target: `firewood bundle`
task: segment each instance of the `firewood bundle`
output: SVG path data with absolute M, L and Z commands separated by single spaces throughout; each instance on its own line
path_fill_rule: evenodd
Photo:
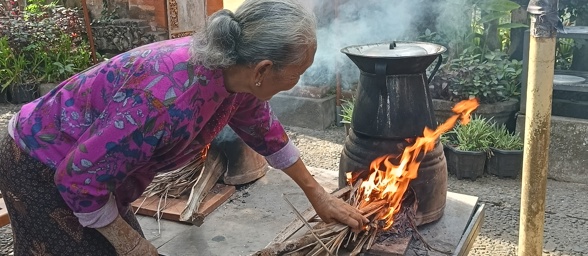
M 321 220 L 316 215 L 307 222 L 315 225 L 305 234 L 296 238 L 282 242 L 278 242 L 271 244 L 262 250 L 255 253 L 254 256 L 284 255 L 339 255 L 340 250 L 345 250 L 351 255 L 358 255 L 363 252 L 370 250 L 372 246 L 376 243 L 396 238 L 404 238 L 412 236 L 416 228 L 415 216 L 418 203 L 412 190 L 406 193 L 403 199 L 402 208 L 394 217 L 395 221 L 392 227 L 388 230 L 384 230 L 386 223 L 380 219 L 388 208 L 388 202 L 381 200 L 368 202 L 359 200 L 361 196 L 358 188 L 362 181 L 360 179 L 351 190 L 350 195 L 346 202 L 361 210 L 370 222 L 364 231 L 357 233 L 352 232 L 349 227 L 339 223 L 326 223 Z
M 185 166 L 169 172 L 157 174 L 142 195 L 146 197 L 159 196 L 163 198 L 178 198 L 183 195 L 197 182 L 202 170 L 206 156 L 202 153 L 200 153 Z
M 217 149 L 207 147 L 201 153 L 197 155 L 185 166 L 169 172 L 158 174 L 146 189 L 143 194 L 143 202 L 151 197 L 159 197 L 159 202 L 157 212 L 157 217 L 160 221 L 161 213 L 168 206 L 167 199 L 172 198 L 188 197 L 185 208 L 180 216 L 180 221 L 190 221 L 197 211 L 199 206 L 219 178 L 226 170 L 225 158 L 222 152 Z

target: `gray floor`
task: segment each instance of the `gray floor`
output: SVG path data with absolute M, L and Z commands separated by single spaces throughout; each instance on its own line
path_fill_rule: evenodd
M 204 224 L 200 227 L 191 226 L 163 220 L 160 227 L 154 218 L 141 216 L 139 220 L 148 239 L 159 248 L 160 253 L 169 256 L 194 255 L 212 256 L 231 255 L 248 255 L 264 247 L 289 223 L 296 218 L 295 214 L 282 198 L 282 193 L 286 195 L 299 211 L 307 209 L 309 204 L 299 188 L 284 174 L 278 170 L 270 170 L 266 176 L 254 183 L 246 189 L 238 191 L 231 199 L 206 218 Z M 455 250 L 475 208 L 477 197 L 453 193 L 449 193 L 445 214 L 439 221 L 423 228 L 421 232 L 427 242 L 438 249 L 447 250 Z M 330 191 L 336 189 L 336 172 L 311 167 L 312 174 Z M 443 255 L 430 252 L 429 255 Z
M 254 183 L 249 187 L 234 194 L 227 202 L 212 213 L 206 218 L 203 225 L 198 227 L 181 224 L 165 220 L 161 221 L 161 233 L 157 234 L 159 230 L 158 224 L 153 217 L 140 217 L 139 220 L 147 237 L 158 249 L 160 253 L 168 256 L 193 255 L 248 255 L 264 247 L 290 222 L 296 218 L 295 214 L 282 198 L 282 194 L 286 194 L 288 198 L 296 207 L 300 211 L 307 209 L 310 205 L 298 187 L 285 174 L 278 170 L 270 170 L 267 175 Z M 336 186 L 334 182 L 330 185 L 333 190 Z

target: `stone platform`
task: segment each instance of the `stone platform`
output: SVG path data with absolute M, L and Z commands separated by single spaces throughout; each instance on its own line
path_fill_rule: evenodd
M 245 189 L 241 189 L 230 198 L 228 202 L 218 208 L 205 219 L 203 225 L 199 227 L 162 220 L 159 226 L 155 218 L 143 216 L 137 216 L 147 238 L 157 247 L 160 254 L 168 256 L 193 255 L 211 256 L 238 255 L 249 255 L 267 246 L 270 241 L 297 216 L 282 198 L 282 194 L 286 194 L 288 198 L 300 212 L 311 206 L 302 192 L 292 180 L 280 170 L 271 169 L 266 175 Z M 421 228 L 420 232 L 430 244 L 436 248 L 455 251 L 454 255 L 465 255 L 475 237 L 462 236 L 466 230 L 470 230 L 469 234 L 476 235 L 483 217 L 483 210 L 477 205 L 478 197 L 449 192 L 445 214 L 439 221 Z M 329 192 L 337 189 L 337 172 L 316 168 L 310 168 L 311 172 L 315 177 Z M 438 255 L 429 251 L 430 255 Z
M 560 181 L 588 184 L 588 170 L 585 169 L 588 164 L 588 120 L 575 118 L 556 116 L 551 116 L 551 127 L 549 151 L 549 165 L 548 178 L 554 179 Z M 517 125 L 516 130 L 522 135 L 524 135 L 525 115 L 520 114 L 517 118 Z

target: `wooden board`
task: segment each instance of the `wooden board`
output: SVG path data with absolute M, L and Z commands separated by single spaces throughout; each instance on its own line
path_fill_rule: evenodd
M 196 217 L 193 221 L 185 222 L 179 220 L 182 212 L 186 206 L 189 197 L 175 198 L 168 198 L 166 202 L 161 201 L 161 205 L 165 203 L 167 205 L 161 214 L 162 214 L 161 218 L 163 219 L 185 223 L 200 226 L 203 222 L 205 217 L 226 201 L 236 190 L 234 186 L 232 186 L 221 184 L 216 184 L 210 191 L 200 206 Z M 138 214 L 148 216 L 156 216 L 157 214 L 160 203 L 160 198 L 155 196 L 149 198 L 141 197 L 132 203 L 132 207 Z
M 400 238 L 388 239 L 380 243 L 376 243 L 371 247 L 372 248 L 363 254 L 366 256 L 401 256 L 406 254 L 406 252 L 412 241 L 412 236 L 404 238 Z
M 7 225 L 10 223 L 9 215 L 8 214 L 5 203 L 3 198 L 0 198 L 0 227 Z

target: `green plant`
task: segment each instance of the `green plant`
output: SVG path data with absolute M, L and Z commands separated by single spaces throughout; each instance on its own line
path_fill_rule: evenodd
M 90 66 L 91 62 L 88 44 L 84 36 L 83 20 L 78 10 L 56 5 L 56 1 L 48 5 L 42 0 L 29 1 L 25 9 L 17 15 L 13 15 L 5 19 L 0 20 L 0 37 L 4 36 L 7 44 L 13 54 L 13 58 L 5 58 L 4 68 L 1 74 L 8 79 L 0 79 L 5 87 L 11 84 L 34 82 L 58 82 Z M 24 63 L 24 69 L 20 66 Z M 19 82 L 16 76 L 22 80 Z
M 525 24 L 511 22 L 510 18 L 512 11 L 519 9 L 520 5 L 513 1 L 509 0 L 478 0 L 474 2 L 475 10 L 472 22 L 472 30 L 476 35 L 477 45 L 485 49 L 499 50 L 506 51 L 510 43 L 509 36 L 510 29 L 517 28 L 525 28 L 529 26 Z M 496 38 L 491 38 L 491 35 L 496 35 Z M 495 43 L 499 43 L 499 45 L 491 45 Z M 498 42 L 494 42 L 491 40 L 498 40 Z
M 459 123 L 450 131 L 442 135 L 441 141 L 447 145 L 452 146 L 459 150 L 466 151 L 487 151 L 492 143 L 493 128 L 491 122 L 483 117 L 473 116 L 469 123 L 465 125 Z
M 443 67 L 435 77 L 433 84 L 433 97 L 453 101 L 459 101 L 474 98 L 478 98 L 481 103 L 492 103 L 504 101 L 510 98 L 519 96 L 520 92 L 520 78 L 522 71 L 522 62 L 517 60 L 510 60 L 506 54 L 498 50 L 488 52 L 482 56 L 483 51 L 478 47 L 472 47 L 465 50 L 459 57 L 449 60 Z
M 0 40 L 0 87 L 1 87 L 3 91 L 5 88 L 9 83 L 10 76 L 10 72 L 9 68 L 10 60 L 12 57 L 12 50 L 8 44 L 8 39 L 5 37 L 1 37 Z
M 342 118 L 341 123 L 347 123 L 347 124 L 351 123 L 353 113 L 354 105 L 354 99 L 350 99 L 352 100 L 342 100 L 343 102 L 341 105 L 342 110 L 340 115 Z
M 556 69 L 569 70 L 572 64 L 574 49 L 575 43 L 574 39 L 566 38 L 558 38 L 556 46 Z
M 523 140 L 519 134 L 513 134 L 507 129 L 505 125 L 493 125 L 492 130 L 492 142 L 490 146 L 497 149 L 506 150 L 523 150 Z
M 19 54 L 12 53 L 7 60 L 7 68 L 3 70 L 6 77 L 6 82 L 1 86 L 4 91 L 10 84 L 19 85 L 24 84 L 30 81 L 30 71 L 26 68 L 29 64 L 23 53 Z

